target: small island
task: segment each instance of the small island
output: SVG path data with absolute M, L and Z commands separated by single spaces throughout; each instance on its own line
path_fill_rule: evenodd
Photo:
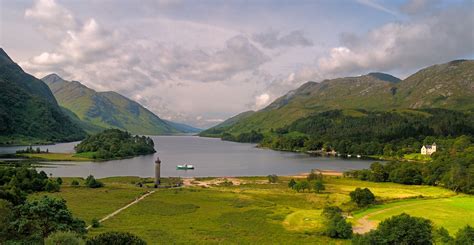
M 102 160 L 122 159 L 141 155 L 152 154 L 156 152 L 154 148 L 154 142 L 150 137 L 134 135 L 128 132 L 117 129 L 108 129 L 96 134 L 90 135 L 75 147 L 76 153 L 57 153 L 49 152 L 49 150 L 43 151 L 38 148 L 34 149 L 30 146 L 24 150 L 18 150 L 16 156 L 53 161 L 79 161 Z
M 155 153 L 154 144 L 153 140 L 149 137 L 143 136 L 133 136 L 128 132 L 122 131 L 118 129 L 107 129 L 100 133 L 89 136 L 79 144 L 75 148 L 77 155 L 88 158 L 99 160 L 105 160 L 126 158 L 135 156 Z

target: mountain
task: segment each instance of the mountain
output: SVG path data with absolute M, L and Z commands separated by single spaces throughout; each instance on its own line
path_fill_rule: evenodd
M 249 117 L 255 113 L 255 111 L 247 111 L 239 114 L 230 118 L 219 124 L 209 129 L 203 131 L 199 134 L 200 136 L 215 137 L 220 136 L 220 134 L 228 129 L 236 123 L 248 117 Z
M 67 81 L 55 74 L 51 74 L 41 79 L 48 85 L 61 106 L 73 113 L 82 123 L 82 127 L 88 131 L 93 132 L 99 128 L 116 128 L 129 131 L 134 134 L 151 135 L 165 135 L 194 132 L 190 126 L 168 122 L 161 119 L 153 113 L 138 103 L 122 95 L 115 92 L 97 92 L 76 81 Z
M 265 130 L 276 129 L 288 125 L 297 120 L 319 112 L 342 108 L 346 114 L 358 114 L 357 109 L 374 110 L 407 109 L 440 108 L 456 110 L 474 110 L 474 60 L 458 60 L 447 63 L 428 67 L 419 71 L 403 80 L 384 73 L 370 73 L 366 75 L 355 77 L 349 77 L 326 80 L 319 83 L 313 82 L 308 82 L 296 89 L 277 99 L 265 108 L 239 120 L 225 130 L 227 133 L 237 134 L 254 130 Z M 212 132 L 224 126 L 220 124 L 203 132 Z
M 24 72 L 7 54 L 4 50 L 0 48 L 0 144 L 23 144 L 68 141 L 78 140 L 85 137 L 85 132 L 69 119 L 69 118 L 61 109 L 52 93 L 46 84 L 42 81 Z
M 173 122 L 168 120 L 164 120 L 166 123 L 172 126 L 178 130 L 183 133 L 198 133 L 202 131 L 202 129 L 197 128 L 183 123 Z

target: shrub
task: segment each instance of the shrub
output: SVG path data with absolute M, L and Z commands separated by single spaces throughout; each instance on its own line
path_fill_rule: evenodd
M 63 181 L 62 178 L 58 177 L 56 180 L 56 182 L 60 185 L 62 185 Z
M 325 234 L 330 237 L 332 238 L 336 238 L 347 239 L 352 237 L 352 233 L 353 233 L 352 229 L 352 225 L 344 219 L 342 215 L 337 215 L 333 217 L 327 222 Z
M 415 217 L 403 213 L 403 214 L 389 218 L 381 222 L 376 230 L 373 230 L 363 235 L 358 235 L 354 237 L 353 244 L 357 245 L 374 244 L 410 244 L 415 245 L 420 244 L 432 244 L 433 238 L 431 221 L 423 218 Z
M 367 188 L 362 189 L 360 188 L 356 188 L 355 191 L 350 192 L 350 196 L 352 201 L 356 203 L 359 207 L 364 207 L 375 202 L 375 197 L 373 193 Z
M 69 232 L 59 231 L 54 233 L 53 233 L 45 239 L 45 245 L 81 245 L 85 244 L 85 242 L 77 233 Z
M 318 179 L 319 180 L 316 180 L 313 184 L 313 189 L 316 193 L 320 193 L 323 190 L 325 190 L 325 184 L 324 186 L 323 181 Z
M 433 235 L 435 244 L 451 244 L 453 240 L 454 239 L 450 236 L 448 231 L 444 227 L 440 227 L 439 229 L 434 230 L 434 234 Z
M 51 181 L 53 180 L 49 179 L 46 184 L 45 187 L 45 191 L 52 192 L 59 192 L 60 188 L 60 185 L 55 181 Z
M 107 232 L 96 236 L 87 241 L 86 245 L 144 245 L 147 243 L 146 242 L 137 236 L 127 232 Z
M 11 203 L 6 200 L 0 199 L 0 244 L 4 244 L 9 235 L 8 231 L 10 222 L 14 220 L 13 206 Z
M 298 193 L 301 189 L 304 192 L 307 188 L 308 190 L 310 189 L 310 185 L 308 181 L 304 180 L 306 181 L 301 181 L 297 182 L 294 186 L 294 188 Z
M 98 219 L 94 218 L 93 220 L 92 218 L 91 225 L 93 228 L 97 228 L 100 227 L 100 223 Z
M 327 206 L 325 207 L 324 207 L 321 215 L 328 219 L 330 219 L 334 217 L 334 216 L 341 215 L 342 217 L 342 209 L 336 206 Z
M 278 176 L 274 174 L 270 175 L 267 176 L 267 177 L 270 183 L 274 183 L 278 182 Z
M 463 228 L 459 230 L 456 234 L 456 239 L 455 237 L 454 243 L 457 245 L 470 244 L 474 244 L 474 228 L 468 225 Z
M 90 175 L 86 178 L 85 184 L 90 188 L 99 188 L 104 186 L 105 185 L 101 182 L 95 179 L 94 176 Z
M 79 182 L 76 180 L 72 180 L 71 185 L 74 186 L 79 186 Z
M 321 180 L 322 178 L 322 174 L 318 174 L 313 170 L 311 170 L 311 173 L 307 176 L 307 180 L 310 181 L 317 180 Z
M 293 179 L 291 179 L 288 184 L 288 187 L 293 189 L 296 183 L 297 182 Z

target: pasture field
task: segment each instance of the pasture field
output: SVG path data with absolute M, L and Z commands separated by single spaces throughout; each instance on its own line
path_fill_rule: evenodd
M 404 213 L 414 216 L 427 218 L 431 220 L 436 227 L 444 227 L 449 231 L 451 235 L 455 234 L 459 228 L 468 225 L 474 226 L 474 196 L 461 195 L 455 197 L 438 199 L 414 200 L 405 200 L 376 206 L 354 215 L 355 220 L 365 217 L 376 224 L 383 220 L 392 216 Z
M 286 186 L 291 177 L 280 177 L 278 183 L 270 184 L 265 177 L 245 177 L 228 179 L 236 185 L 223 185 L 218 182 L 218 178 L 199 178 L 184 183 L 190 183 L 186 187 L 174 189 L 155 189 L 135 186 L 136 183 L 144 180 L 137 177 L 118 177 L 101 179 L 105 184 L 104 188 L 95 189 L 68 186 L 72 178 L 65 178 L 60 193 L 42 193 L 31 196 L 50 195 L 64 198 L 74 215 L 90 223 L 92 218 L 99 219 L 133 201 L 147 191 L 156 190 L 155 192 L 134 205 L 102 223 L 100 227 L 90 229 L 88 235 L 92 236 L 107 231 L 129 231 L 143 238 L 151 244 L 218 243 L 233 244 L 272 244 L 284 241 L 287 244 L 349 244 L 351 241 L 331 239 L 323 235 L 323 223 L 321 213 L 323 207 L 329 205 L 339 205 L 345 210 L 354 210 L 354 206 L 349 203 L 349 192 L 358 187 L 371 189 L 377 197 L 378 202 L 386 204 L 375 206 L 364 211 L 352 212 L 354 224 L 365 215 L 382 210 L 387 211 L 371 216 L 370 220 L 384 219 L 402 210 L 413 215 L 423 214 L 422 208 L 444 211 L 451 210 L 449 214 L 430 217 L 436 225 L 442 225 L 451 231 L 456 230 L 467 223 L 458 221 L 460 217 L 467 217 L 466 212 L 473 214 L 474 196 L 458 195 L 448 190 L 437 187 L 423 186 L 410 186 L 391 183 L 375 183 L 337 177 L 325 176 L 326 190 L 320 194 L 311 192 L 297 193 Z M 205 186 L 198 186 L 197 183 L 211 183 Z M 449 205 L 453 199 L 455 204 Z

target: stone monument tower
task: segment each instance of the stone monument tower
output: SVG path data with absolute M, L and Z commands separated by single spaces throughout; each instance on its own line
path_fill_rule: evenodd
M 160 169 L 161 161 L 158 156 L 157 159 L 155 162 L 155 187 L 157 187 L 160 183 Z

